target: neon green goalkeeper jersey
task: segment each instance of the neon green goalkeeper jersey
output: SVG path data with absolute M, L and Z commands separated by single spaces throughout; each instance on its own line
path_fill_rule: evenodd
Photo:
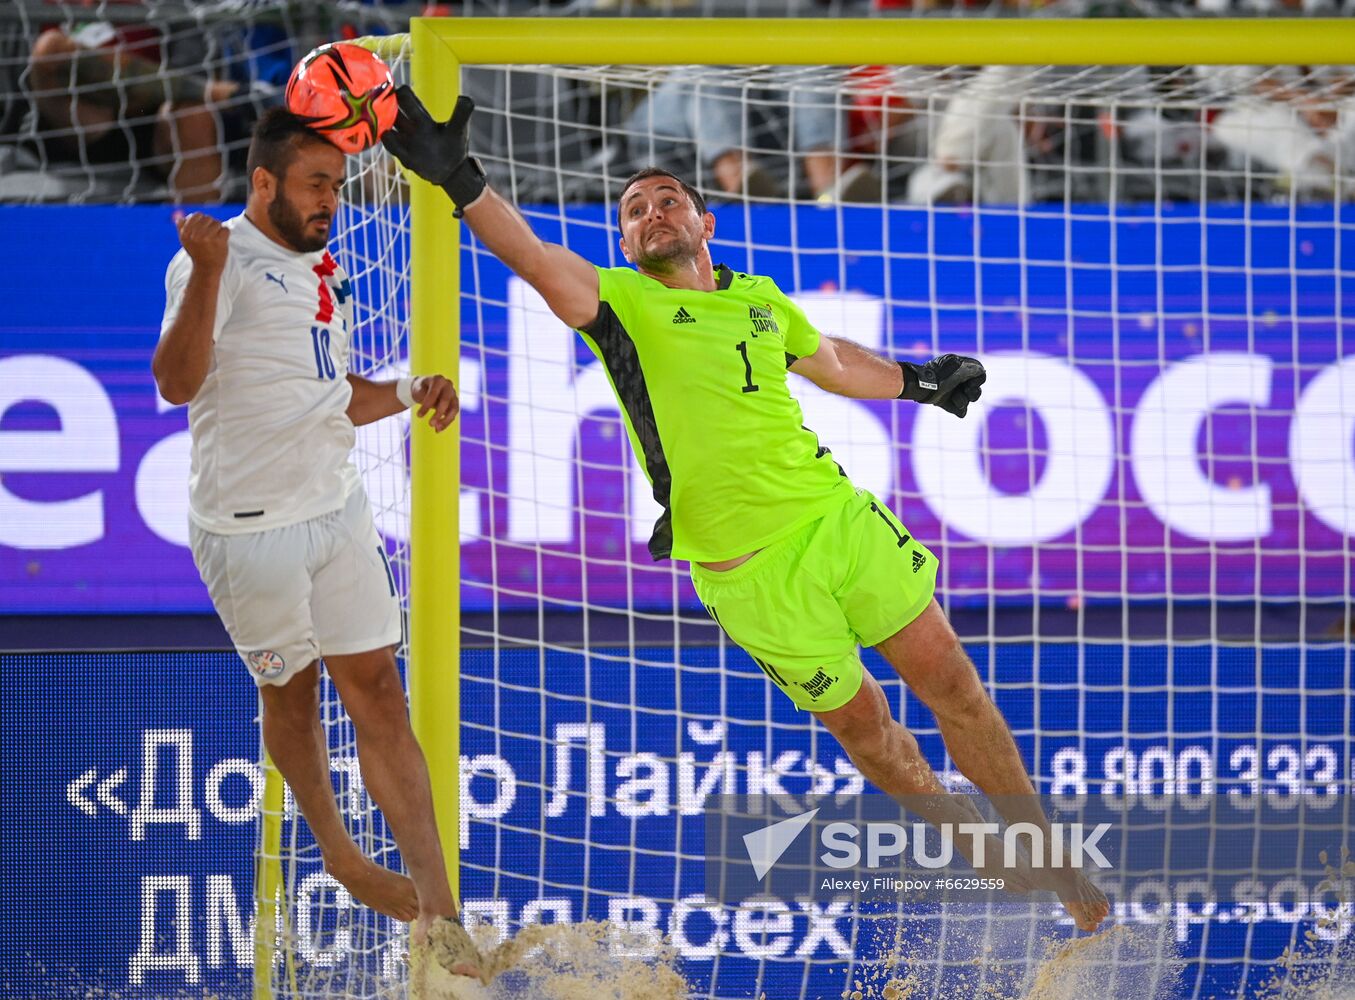
M 630 439 L 663 510 L 648 545 L 653 558 L 717 561 L 739 556 L 775 542 L 844 501 L 853 490 L 843 471 L 804 423 L 801 408 L 788 389 L 787 369 L 794 359 L 815 353 L 820 337 L 803 312 L 767 278 L 737 273 L 720 266 L 716 292 L 674 289 L 629 268 L 599 268 L 600 306 L 596 321 L 580 332 L 603 364 L 626 421 Z

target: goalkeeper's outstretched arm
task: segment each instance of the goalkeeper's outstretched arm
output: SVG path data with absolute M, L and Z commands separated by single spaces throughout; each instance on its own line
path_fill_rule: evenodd
M 560 245 L 541 240 L 516 208 L 487 185 L 478 198 L 464 209 L 463 219 L 487 249 L 539 292 L 555 315 L 572 328 L 586 327 L 596 319 L 599 309 L 599 277 L 593 265 L 577 254 Z
M 825 390 L 851 398 L 872 399 L 900 398 L 935 405 L 958 417 L 966 416 L 969 403 L 980 399 L 987 374 L 978 359 L 947 353 L 922 365 L 891 360 L 845 338 L 822 336 L 816 353 L 794 360 L 789 370 L 807 378 Z
M 596 318 L 599 307 L 599 280 L 594 266 L 565 247 L 541 240 L 516 208 L 489 187 L 479 163 L 469 155 L 469 123 L 474 104 L 467 96 L 459 98 L 453 114 L 447 122 L 436 122 L 410 87 L 404 85 L 397 90 L 399 109 L 395 126 L 383 136 L 383 145 L 411 171 L 445 190 L 456 207 L 456 212 L 494 255 L 535 288 L 559 318 L 573 328 L 588 326 Z

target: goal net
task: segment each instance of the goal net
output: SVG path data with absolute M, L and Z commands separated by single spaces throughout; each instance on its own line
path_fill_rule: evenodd
M 717 218 L 713 259 L 776 280 L 819 328 L 904 360 L 953 352 L 981 357 L 990 373 L 983 400 L 964 422 L 912 403 L 848 400 L 792 379 L 807 422 L 856 483 L 883 498 L 940 559 L 939 594 L 1043 791 L 1056 794 L 1287 793 L 1345 816 L 1351 725 L 1351 536 L 1355 529 L 1355 368 L 1344 333 L 1353 316 L 1349 195 L 1355 190 L 1355 73 L 1328 66 L 488 65 L 463 57 L 459 88 L 477 101 L 472 144 L 498 190 L 518 203 L 536 231 L 601 265 L 621 266 L 614 199 L 629 172 L 653 163 L 677 170 L 706 192 Z M 1112 920 L 1123 928 L 1052 968 L 1046 954 L 1074 932 L 1055 905 L 912 906 L 905 898 L 863 914 L 822 901 L 718 900 L 707 895 L 705 815 L 721 794 L 859 792 L 862 782 L 834 740 L 770 686 L 757 664 L 725 640 L 697 602 L 683 565 L 652 561 L 646 545 L 658 508 L 633 457 L 603 369 L 531 290 L 462 230 L 459 245 L 414 237 L 409 188 L 381 151 L 354 158 L 338 253 L 356 283 L 356 370 L 408 371 L 411 307 L 443 310 L 444 327 L 415 317 L 418 334 L 460 348 L 459 478 L 433 498 L 428 529 L 452 538 L 461 576 L 442 566 L 416 584 L 413 636 L 431 623 L 460 648 L 417 647 L 410 668 L 450 689 L 455 759 L 429 755 L 460 801 L 450 830 L 465 913 L 505 938 L 532 924 L 606 920 L 668 940 L 695 997 L 990 996 L 1064 995 L 1247 996 L 1340 966 L 1350 915 L 1311 885 L 1263 887 L 1253 905 L 1211 896 L 1118 898 Z M 400 929 L 350 903 L 323 874 L 300 823 L 264 822 L 280 849 L 285 899 L 264 965 L 277 994 L 381 996 L 404 977 Z M 369 491 L 404 585 L 409 578 L 408 445 L 403 424 L 362 433 L 358 447 Z M 937 770 L 958 782 L 933 719 L 873 651 L 863 658 Z M 345 763 L 345 812 L 368 853 L 396 865 L 395 845 Z M 806 62 L 801 48 L 768 46 L 769 25 L 722 25 L 721 56 L 745 42 L 767 57 Z M 336 762 L 355 761 L 351 733 L 332 697 L 326 707 Z M 422 97 L 444 117 L 453 93 L 423 69 Z M 417 287 L 431 266 L 459 268 L 457 287 Z M 385 40 L 383 51 L 407 80 L 412 46 Z M 1299 849 L 1340 858 L 1341 840 L 1313 837 Z M 428 60 L 464 51 L 449 26 Z M 457 461 L 416 443 L 415 466 Z

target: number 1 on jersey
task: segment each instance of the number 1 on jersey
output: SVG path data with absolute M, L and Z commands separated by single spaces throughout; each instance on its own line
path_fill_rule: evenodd
M 759 386 L 752 381 L 752 367 L 747 348 L 747 341 L 738 342 L 736 349 L 743 359 L 745 371 L 745 383 L 741 388 L 742 392 L 747 393 L 759 391 Z
M 317 378 L 324 380 L 333 380 L 336 376 L 336 371 L 333 359 L 330 353 L 330 332 L 326 327 L 312 326 L 311 331 L 315 361 L 317 366 Z

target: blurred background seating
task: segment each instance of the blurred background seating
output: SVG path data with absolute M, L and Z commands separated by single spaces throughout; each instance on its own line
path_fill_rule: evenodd
M 608 87 L 520 70 L 506 75 L 467 68 L 464 87 L 482 105 L 500 113 L 477 116 L 475 140 L 493 176 L 511 183 L 521 199 L 601 200 L 632 169 L 659 161 L 690 175 L 715 199 L 784 198 L 850 203 L 878 202 L 1026 204 L 1052 198 L 1080 201 L 1254 197 L 1348 198 L 1355 155 L 1355 74 L 1345 67 L 1257 69 L 1245 67 L 916 67 L 774 67 L 752 74 L 650 69 Z M 243 158 L 253 120 L 280 97 L 294 60 L 322 41 L 406 30 L 412 16 L 758 16 L 811 17 L 1344 16 L 1355 10 L 1355 0 L 1247 0 L 988 2 L 980 0 L 571 0 L 562 3 L 503 0 L 439 4 L 304 0 L 107 0 L 80 4 L 11 0 L 0 8 L 0 200 L 77 202 L 240 201 L 244 195 Z

